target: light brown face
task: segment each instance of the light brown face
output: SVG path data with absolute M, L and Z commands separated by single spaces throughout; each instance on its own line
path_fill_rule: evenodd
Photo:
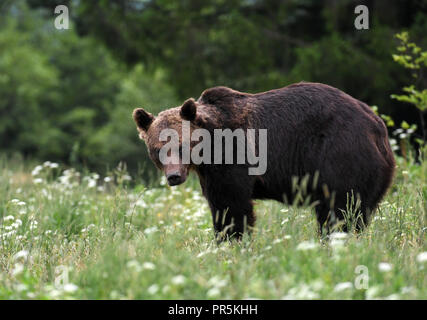
M 173 186 L 181 184 L 186 181 L 191 163 L 183 163 L 182 156 L 183 142 L 182 129 L 184 119 L 188 121 L 194 120 L 196 113 L 196 105 L 193 99 L 189 99 L 184 103 L 182 107 L 173 108 L 162 112 L 156 117 L 140 108 L 134 110 L 133 117 L 135 121 L 142 140 L 146 143 L 150 157 L 156 166 L 163 171 L 167 179 L 169 185 Z M 164 139 L 165 129 L 166 130 L 171 130 L 177 133 L 175 138 Z

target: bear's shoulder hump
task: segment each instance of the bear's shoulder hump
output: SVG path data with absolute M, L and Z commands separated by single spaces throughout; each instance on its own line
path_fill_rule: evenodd
M 219 103 L 228 101 L 231 99 L 243 97 L 247 95 L 247 94 L 240 92 L 224 86 L 218 86 L 216 87 L 210 88 L 203 91 L 199 99 L 198 98 L 199 102 L 213 105 Z

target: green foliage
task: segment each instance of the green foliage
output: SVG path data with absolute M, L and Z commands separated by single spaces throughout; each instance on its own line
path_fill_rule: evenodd
M 75 13 L 76 28 L 82 34 L 92 34 L 108 46 L 120 60 L 133 64 L 143 61 L 149 66 L 164 68 L 168 79 L 182 99 L 200 94 L 205 88 L 216 85 L 226 85 L 245 91 L 260 91 L 283 86 L 293 81 L 310 80 L 325 82 L 346 90 L 367 102 L 386 106 L 389 94 L 405 80 L 405 76 L 396 72 L 397 68 L 388 58 L 393 45 L 390 37 L 408 20 L 413 21 L 411 27 L 415 36 L 423 40 L 426 23 L 421 10 L 424 5 L 412 0 L 412 10 L 406 10 L 407 5 L 402 3 L 386 4 L 378 1 L 370 8 L 371 28 L 366 32 L 354 30 L 354 1 L 346 0 L 332 3 L 314 0 L 292 1 L 282 1 L 210 0 L 201 2 L 197 0 L 179 1 L 170 0 L 137 2 L 129 0 L 118 0 L 113 2 L 104 1 L 70 2 L 71 10 Z M 39 0 L 30 0 L 34 6 L 50 7 Z M 126 24 L 120 22 L 126 19 Z
M 354 0 L 328 1 L 189 0 L 133 1 L 8 0 L 0 2 L 0 150 L 11 160 L 0 159 L 0 299 L 43 299 L 66 298 L 107 299 L 127 298 L 182 299 L 224 298 L 369 299 L 384 298 L 427 299 L 426 186 L 426 144 L 420 146 L 418 164 L 414 162 L 408 141 L 417 128 L 405 109 L 402 116 L 389 97 L 407 83 L 403 95 L 392 95 L 397 100 L 415 105 L 421 114 L 426 111 L 425 69 L 426 53 L 420 48 L 426 44 L 427 16 L 422 12 L 426 5 L 416 0 L 395 2 L 373 1 L 371 30 L 354 31 Z M 308 208 L 284 207 L 278 203 L 264 202 L 257 203 L 258 222 L 252 238 L 245 237 L 242 242 L 217 246 L 213 238 L 210 213 L 195 178 L 174 189 L 166 187 L 164 179 L 152 189 L 127 173 L 142 167 L 146 179 L 152 166 L 137 135 L 131 116 L 132 108 L 143 107 L 154 113 L 176 105 L 189 96 L 197 97 L 205 88 L 216 85 L 226 85 L 245 91 L 267 90 L 301 80 L 326 82 L 348 92 L 361 100 L 382 106 L 374 109 L 392 130 L 394 150 L 400 149 L 406 158 L 398 157 L 395 182 L 366 231 L 358 236 L 337 234 L 328 242 L 318 241 L 313 211 Z M 53 28 L 52 10 L 56 4 L 68 4 L 73 18 L 70 30 L 59 31 Z M 368 289 L 355 288 L 356 268 L 362 264 L 370 270 Z M 392 34 L 406 27 L 417 44 L 409 41 L 409 33 L 400 33 L 398 52 L 390 60 Z M 34 168 L 17 156 L 11 156 L 15 151 L 29 157 L 67 163 L 60 165 L 47 161 Z M 410 76 L 403 73 L 399 65 L 410 71 Z M 108 175 L 103 180 L 94 170 Z
M 372 110 L 374 111 L 376 115 L 380 116 L 384 121 L 387 127 L 394 127 L 395 125 L 395 123 L 391 116 L 383 114 L 380 114 L 378 111 L 378 106 L 371 106 Z
M 290 74 L 291 83 L 302 80 L 309 81 L 320 82 L 335 86 L 357 97 L 363 101 L 369 101 L 371 96 L 375 96 L 375 103 L 386 106 L 387 102 L 380 94 L 393 86 L 394 79 L 385 76 L 380 70 L 382 66 L 377 63 L 370 55 L 359 48 L 358 44 L 346 39 L 344 39 L 336 33 L 326 37 L 309 46 L 301 47 L 296 49 L 297 61 Z M 372 31 L 370 37 L 364 40 L 369 42 L 374 41 L 376 31 Z
M 405 159 L 412 150 L 409 140 L 415 135 L 414 141 L 421 147 L 425 144 L 425 133 L 423 114 L 427 106 L 427 90 L 417 91 L 414 84 L 403 88 L 409 95 L 398 95 L 392 94 L 391 97 L 396 100 L 412 104 L 417 107 L 420 113 L 420 117 L 421 127 L 424 139 L 420 139 L 416 134 L 417 124 L 410 124 L 404 120 L 401 123 L 400 127 L 396 127 L 394 120 L 391 116 L 383 114 L 379 114 L 377 106 L 372 106 L 373 111 L 382 118 L 389 128 L 394 128 L 392 134 L 395 138 L 390 139 L 391 144 L 394 151 L 400 150 Z M 421 48 L 414 43 L 409 42 L 409 36 L 408 32 L 403 32 L 396 35 L 396 38 L 400 40 L 400 44 L 397 49 L 400 53 L 399 55 L 395 54 L 392 55 L 394 61 L 408 69 L 412 70 L 412 74 L 417 84 L 422 83 L 423 77 L 423 69 L 427 64 L 427 52 L 422 52 Z M 395 140 L 398 139 L 399 143 Z
M 370 11 L 372 27 L 367 31 L 354 30 L 354 2 L 349 0 L 331 3 L 312 0 L 295 1 L 191 0 L 186 1 L 162 0 L 133 1 L 129 0 L 101 1 L 18 0 L 1 2 L 0 12 L 0 148 L 3 153 L 21 152 L 25 157 L 63 162 L 78 167 L 86 166 L 103 172 L 125 160 L 131 172 L 143 167 L 145 176 L 151 168 L 130 116 L 133 108 L 141 106 L 153 112 L 175 106 L 190 96 L 197 98 L 206 87 L 225 85 L 247 92 L 263 91 L 301 81 L 318 81 L 338 87 L 366 103 L 379 105 L 382 116 L 389 126 L 404 121 L 417 124 L 417 130 L 425 128 L 415 109 L 402 110 L 399 100 L 411 103 L 426 110 L 425 80 L 422 76 L 426 56 L 419 47 L 427 45 L 425 35 L 427 19 L 419 2 L 411 0 L 410 10 L 402 11 L 403 3 L 386 4 L 377 0 Z M 418 46 L 402 35 L 396 59 L 419 77 L 414 79 L 389 57 L 393 47 L 392 36 L 405 25 Z M 53 22 L 53 8 L 59 4 L 69 5 L 72 19 L 69 30 L 55 30 Z M 408 83 L 403 93 L 390 102 L 390 95 Z
M 422 49 L 414 43 L 409 40 L 409 32 L 404 32 L 396 34 L 396 38 L 400 40 L 400 46 L 396 47 L 399 54 L 393 54 L 393 60 L 405 68 L 410 70 L 415 83 L 404 87 L 402 90 L 408 94 L 402 95 L 398 95 L 394 94 L 390 96 L 396 100 L 414 105 L 420 111 L 420 120 L 422 125 L 423 139 L 424 141 L 426 137 L 424 119 L 424 115 L 427 110 L 427 89 L 418 90 L 416 86 L 423 82 L 423 72 L 427 66 L 427 51 L 422 51 Z M 419 142 L 424 143 L 420 139 Z
M 131 116 L 133 108 L 142 105 L 153 113 L 177 103 L 173 90 L 164 82 L 164 73 L 158 68 L 149 73 L 140 64 L 129 69 L 113 59 L 109 51 L 91 37 L 78 37 L 73 27 L 69 30 L 56 30 L 51 20 L 43 18 L 42 12 L 28 9 L 24 1 L 18 1 L 10 10 L 15 10 L 17 14 L 8 16 L 2 22 L 3 26 L 0 30 L 0 109 L 0 149 L 7 153 L 19 152 L 31 157 L 68 163 L 78 167 L 84 165 L 104 171 L 110 166 L 114 166 L 123 160 L 129 162 L 131 170 L 136 170 L 138 161 L 142 165 L 143 143 L 138 141 L 136 129 Z
M 392 95 L 391 97 L 399 101 L 406 102 L 412 104 L 416 107 L 421 111 L 423 112 L 427 110 L 427 89 L 425 89 L 421 91 L 416 90 L 413 84 L 410 86 L 402 88 L 404 89 L 402 90 L 409 94 L 405 95 Z
M 400 40 L 401 44 L 397 49 L 400 53 L 399 55 L 393 53 L 393 59 L 397 62 L 405 67 L 405 68 L 413 70 L 418 70 L 425 66 L 427 68 L 427 51 L 423 52 L 421 48 L 414 43 L 409 41 L 409 36 L 408 32 L 401 32 L 403 33 L 396 34 L 396 38 Z M 414 78 L 418 78 L 419 74 L 413 73 Z
M 87 157 L 90 157 L 94 163 L 101 163 L 115 165 L 124 159 L 132 169 L 138 168 L 138 165 L 148 166 L 143 168 L 149 170 L 153 166 L 143 161 L 150 161 L 143 142 L 139 140 L 135 125 L 132 119 L 131 115 L 133 108 L 142 107 L 155 114 L 164 109 L 178 105 L 174 92 L 164 81 L 164 73 L 160 70 L 148 77 L 142 65 L 136 65 L 126 78 L 121 80 L 119 91 L 113 101 L 115 108 L 109 112 L 109 118 L 107 124 L 94 133 L 87 141 Z
M 29 43 L 30 38 L 29 34 L 20 32 L 16 22 L 11 21 L 8 25 L 0 31 L 0 74 L 0 137 L 0 148 L 4 150 L 13 149 L 26 153 L 37 152 L 45 149 L 56 130 L 49 125 L 49 120 L 43 117 L 45 103 L 54 97 L 52 92 L 58 80 L 57 70 L 49 65 L 48 57 L 38 50 L 34 50 L 33 46 Z M 53 140 L 50 146 L 54 151 L 59 146 Z
M 397 49 L 400 54 L 393 54 L 394 61 L 406 68 L 411 70 L 415 82 L 418 83 L 422 80 L 423 68 L 427 67 L 427 51 L 424 51 L 414 43 L 409 41 L 409 36 L 408 32 L 403 32 L 396 35 L 396 38 L 400 40 L 401 44 Z M 411 85 L 403 88 L 407 95 L 392 95 L 392 98 L 396 99 L 399 101 L 406 102 L 412 104 L 422 112 L 427 111 L 427 89 L 420 91 L 415 88 L 415 85 Z
M 335 233 L 328 241 L 322 241 L 317 236 L 317 228 L 313 210 L 309 208 L 288 206 L 270 201 L 257 202 L 257 224 L 252 237 L 245 236 L 241 243 L 217 245 L 214 239 L 211 215 L 196 180 L 191 178 L 183 185 L 172 188 L 165 186 L 164 178 L 151 189 L 141 184 L 130 190 L 126 183 L 130 178 L 122 164 L 103 180 L 96 173 L 82 172 L 48 163 L 31 168 L 19 161 L 7 162 L 0 158 L 0 243 L 0 299 L 246 299 L 250 298 L 271 299 L 427 299 L 427 241 L 426 234 L 427 212 L 425 201 L 427 194 L 427 162 L 416 163 L 397 157 L 397 170 L 394 184 L 374 216 L 371 225 L 360 235 Z M 368 279 L 365 287 L 356 287 L 360 266 L 366 267 Z

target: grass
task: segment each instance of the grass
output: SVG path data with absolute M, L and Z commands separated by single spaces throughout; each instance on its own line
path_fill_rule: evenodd
M 131 188 L 127 185 L 129 178 L 122 169 L 104 180 L 92 173 L 79 173 L 74 170 L 66 170 L 48 162 L 33 169 L 20 162 L 0 161 L 0 299 L 289 299 L 427 299 L 427 216 L 426 201 L 427 195 L 426 162 L 418 164 L 398 158 L 398 166 L 394 184 L 381 205 L 368 229 L 359 236 L 336 233 L 331 241 L 320 241 L 316 234 L 316 225 L 313 211 L 308 208 L 296 208 L 269 201 L 257 202 L 257 227 L 252 237 L 245 237 L 242 242 L 217 246 L 213 238 L 210 212 L 194 178 L 180 187 L 168 188 L 162 181 L 152 188 L 137 185 Z

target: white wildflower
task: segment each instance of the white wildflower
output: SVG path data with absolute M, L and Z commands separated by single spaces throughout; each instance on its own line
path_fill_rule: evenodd
M 24 266 L 20 263 L 16 263 L 13 270 L 12 271 L 12 275 L 14 276 L 18 275 L 22 273 L 24 269 Z
M 68 293 L 72 293 L 78 290 L 78 286 L 72 283 L 68 283 L 63 286 L 63 291 L 64 291 Z
M 212 287 L 215 287 L 220 288 L 226 286 L 228 282 L 226 279 L 221 279 L 220 277 L 216 276 L 215 276 L 208 280 L 208 285 Z
M 35 178 L 33 181 L 34 184 L 42 184 L 43 183 L 43 179 L 41 178 Z
M 26 259 L 26 256 L 27 258 L 29 252 L 26 250 L 22 250 L 18 252 L 14 255 L 13 259 L 15 260 L 22 259 L 20 258 Z
M 51 163 L 50 161 L 45 161 L 43 164 L 44 167 L 50 167 Z
M 329 235 L 331 236 L 329 236 L 331 240 L 343 240 L 347 238 L 348 236 L 348 234 L 343 232 L 335 232 L 331 234 Z
M 98 185 L 97 184 L 96 180 L 92 179 L 90 179 L 88 183 L 88 188 L 94 188 Z
M 195 257 L 200 258 L 207 254 L 208 252 L 209 254 L 209 250 L 205 250 L 207 251 L 203 251 L 199 253 L 199 254 Z
M 369 288 L 368 288 L 365 293 L 366 299 L 372 299 L 377 298 L 381 290 L 381 287 L 377 286 L 373 286 Z
M 152 295 L 156 294 L 158 292 L 159 288 L 160 287 L 156 284 L 154 284 L 150 286 L 147 290 L 148 293 Z
M 341 282 L 343 283 L 339 283 L 335 286 L 334 290 L 335 292 L 339 292 L 351 289 L 353 288 L 353 284 L 350 282 Z
M 128 268 L 131 269 L 136 270 L 134 271 L 138 272 L 142 270 L 142 268 L 138 262 L 139 261 L 133 260 L 132 260 L 128 262 L 127 265 Z
M 209 289 L 207 293 L 207 296 L 211 298 L 213 298 L 219 296 L 221 292 L 220 293 L 220 289 L 216 287 L 212 287 L 214 288 Z
M 155 225 L 154 227 L 148 228 L 144 230 L 144 233 L 148 235 L 149 234 L 154 233 L 158 231 L 158 229 Z
M 148 207 L 144 200 L 143 199 L 139 199 L 135 202 L 135 206 L 139 207 L 146 208 Z
M 281 298 L 287 300 L 292 299 L 290 300 L 299 299 L 319 299 L 319 294 L 313 291 L 310 286 L 306 284 L 303 284 L 297 287 L 291 288 L 286 296 L 285 296 Z
M 167 180 L 165 176 L 162 176 L 160 180 L 160 184 L 161 186 L 165 186 L 167 184 Z
M 50 166 L 51 169 L 54 169 L 59 167 L 59 164 L 57 163 L 51 163 Z
M 296 249 L 299 250 L 303 251 L 316 249 L 319 245 L 316 243 L 312 241 L 302 241 L 304 242 L 299 243 Z
M 379 263 L 378 267 L 380 272 L 388 272 L 392 270 L 392 265 L 386 262 L 383 262 Z
M 156 267 L 154 263 L 150 262 L 145 262 L 142 264 L 142 268 L 146 270 L 154 270 Z
M 30 230 L 33 230 L 37 228 L 38 222 L 36 220 L 32 220 L 30 223 Z
M 31 174 L 33 175 L 31 176 L 37 176 L 43 169 L 44 168 L 40 165 L 37 166 L 33 169 Z
M 20 292 L 25 291 L 29 288 L 28 287 L 26 284 L 20 283 L 15 286 L 16 291 Z
M 344 247 L 345 243 L 345 241 L 340 239 L 332 239 L 331 241 L 330 239 L 329 245 L 334 249 L 342 249 Z
M 174 276 L 171 280 L 172 283 L 176 285 L 181 285 L 185 283 L 186 279 L 186 277 L 182 275 L 176 275 L 178 276 Z
M 427 251 L 421 253 L 419 253 L 416 258 L 417 262 L 419 263 L 423 263 L 427 262 Z
M 22 225 L 22 221 L 20 219 L 16 219 L 14 223 L 13 222 L 12 227 L 16 229 L 20 227 Z
M 411 286 L 406 286 L 401 288 L 401 293 L 405 295 L 408 294 L 416 294 L 417 290 L 415 287 Z

